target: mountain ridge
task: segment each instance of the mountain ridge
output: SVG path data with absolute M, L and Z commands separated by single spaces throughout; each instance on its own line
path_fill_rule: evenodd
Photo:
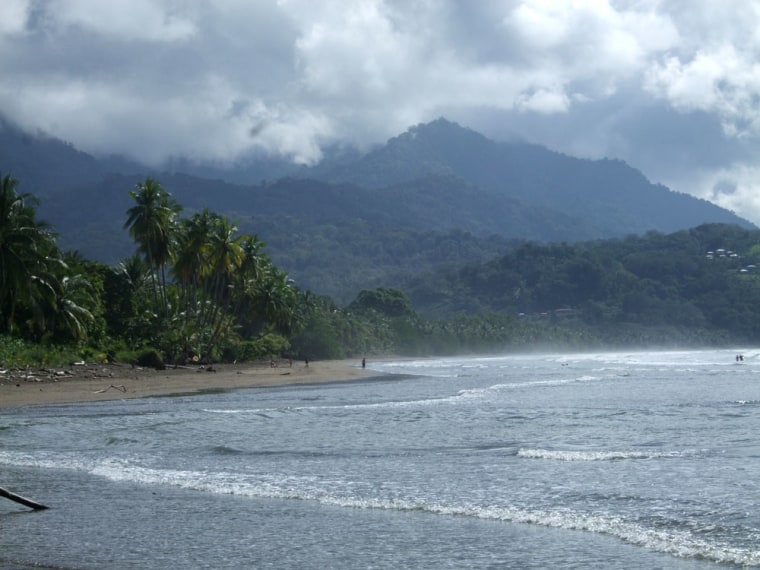
M 510 240 L 569 242 L 610 238 L 656 231 L 667 233 L 708 223 L 723 223 L 756 228 L 735 214 L 703 200 L 650 183 L 641 172 L 617 159 L 578 159 L 526 142 L 498 142 L 443 118 L 411 128 L 365 154 L 334 153 L 312 168 L 294 165 L 288 175 L 267 181 L 266 172 L 287 171 L 281 159 L 259 171 L 256 161 L 248 163 L 238 173 L 205 168 L 208 178 L 178 171 L 184 162 L 175 159 L 168 170 L 144 168 L 120 157 L 96 158 L 52 137 L 27 135 L 0 121 L 0 174 L 10 173 L 19 180 L 19 191 L 35 193 L 41 198 L 40 215 L 57 229 L 62 246 L 97 261 L 115 263 L 133 252 L 135 247 L 122 227 L 130 201 L 127 192 L 148 175 L 159 181 L 185 208 L 186 215 L 206 207 L 238 221 L 242 232 L 259 234 L 274 262 L 293 275 L 300 286 L 345 300 L 361 288 L 384 283 L 384 277 L 400 272 L 423 271 L 442 261 L 441 251 L 425 256 L 423 245 L 437 248 L 458 238 L 468 243 L 464 248 L 452 248 L 448 263 L 484 260 L 508 248 Z M 247 179 L 249 184 L 233 183 L 226 179 Z
M 424 173 L 446 172 L 460 177 L 494 195 L 506 193 L 527 206 L 550 206 L 574 217 L 583 218 L 607 237 L 650 231 L 674 231 L 709 222 L 734 223 L 747 227 L 756 227 L 737 215 L 707 201 L 651 183 L 640 171 L 617 159 L 579 159 L 534 144 L 523 142 L 496 142 L 474 131 L 440 117 L 429 123 L 418 125 L 389 140 L 387 144 L 365 155 L 354 164 L 337 168 L 324 178 L 330 181 L 354 183 L 363 186 L 379 188 L 377 181 L 382 179 L 399 183 Z M 612 179 L 623 183 L 618 185 L 611 184 Z

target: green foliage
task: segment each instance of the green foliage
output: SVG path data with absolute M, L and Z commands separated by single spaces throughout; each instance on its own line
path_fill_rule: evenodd
M 59 260 L 60 253 L 56 246 L 54 236 L 46 224 L 36 219 L 37 199 L 31 195 L 18 193 L 16 180 L 7 175 L 0 180 L 0 332 L 17 332 L 29 336 L 45 331 L 45 305 L 55 300 L 55 266 Z
M 153 348 L 147 348 L 138 352 L 136 356 L 135 362 L 138 366 L 154 368 L 158 370 L 163 370 L 165 367 L 164 360 L 160 352 Z
M 633 330 L 637 327 L 701 331 L 699 339 L 709 339 L 708 330 L 719 343 L 730 337 L 737 341 L 754 341 L 760 338 L 760 273 L 752 265 L 754 248 L 760 241 L 760 232 L 715 224 L 667 235 L 651 232 L 647 235 L 578 244 L 524 244 L 491 262 L 444 271 L 407 282 L 406 289 L 418 310 L 429 317 L 449 318 L 459 310 L 472 314 L 493 312 L 522 317 L 525 321 L 552 323 L 564 329 L 572 326 L 582 326 L 601 339 L 610 338 L 609 329 Z M 687 339 L 689 335 L 674 333 L 674 338 Z M 666 336 L 657 333 L 652 338 L 668 340 Z M 632 334 L 638 342 L 647 336 Z
M 75 252 L 60 254 L 51 231 L 35 219 L 34 199 L 17 193 L 15 181 L 5 176 L 0 203 L 4 223 L 0 228 L 0 334 L 0 361 L 5 365 L 49 365 L 83 359 L 108 359 L 160 368 L 166 362 L 251 360 L 285 355 L 316 360 L 375 355 L 427 356 L 460 353 L 501 353 L 518 350 L 596 348 L 627 345 L 668 346 L 760 341 L 760 234 L 734 226 L 707 225 L 666 235 L 655 232 L 618 239 L 571 244 L 516 243 L 507 252 L 482 263 L 483 251 L 468 233 L 430 234 L 400 231 L 387 243 L 361 232 L 355 234 L 355 271 L 334 273 L 332 261 L 324 264 L 325 279 L 359 282 L 363 271 L 373 271 L 361 257 L 391 259 L 405 256 L 416 277 L 387 277 L 387 265 L 373 275 L 383 285 L 362 289 L 345 307 L 296 287 L 264 252 L 264 244 L 256 235 L 240 233 L 236 223 L 207 209 L 178 220 L 180 206 L 150 178 L 137 186 L 126 224 L 135 238 L 138 252 L 115 267 L 89 262 Z M 331 245 L 357 222 L 342 226 L 325 225 L 313 246 L 331 255 Z M 291 253 L 304 267 L 322 263 L 300 248 L 304 237 L 294 234 Z M 432 250 L 441 262 L 457 248 L 451 259 L 469 258 L 471 262 L 442 264 L 421 261 Z M 494 241 L 494 251 L 505 246 L 505 241 Z M 316 200 L 314 214 L 319 218 L 320 202 Z
M 6 335 L 0 335 L 0 367 L 19 367 L 32 366 L 36 367 L 51 366 L 62 366 L 83 360 L 88 354 L 88 350 L 76 346 L 44 344 Z
M 135 203 L 127 212 L 128 217 L 124 225 L 138 245 L 139 251 L 144 255 L 151 273 L 151 277 L 156 300 L 160 297 L 164 317 L 168 319 L 168 301 L 166 297 L 166 283 L 165 268 L 170 258 L 176 223 L 176 217 L 181 210 L 180 206 L 162 186 L 151 178 L 147 178 L 144 182 L 138 183 L 135 190 L 128 193 Z M 160 273 L 160 288 L 159 280 L 154 271 Z
M 103 328 L 99 303 L 100 283 L 95 277 L 91 280 L 84 273 L 89 269 L 81 256 L 72 253 L 62 256 L 55 241 L 55 236 L 45 223 L 36 219 L 37 200 L 32 196 L 16 192 L 17 181 L 6 175 L 0 185 L 0 331 L 19 335 L 23 338 L 46 342 L 53 338 L 60 343 L 84 343 L 90 335 L 96 338 L 102 336 Z
M 349 306 L 349 310 L 360 311 L 364 311 L 373 310 L 390 317 L 410 316 L 414 315 L 414 311 L 407 295 L 402 290 L 381 287 L 374 290 L 362 290 L 354 301 Z
M 299 358 L 320 359 L 338 359 L 346 357 L 345 349 L 342 336 L 339 330 L 336 317 L 324 314 L 314 314 L 307 322 L 302 331 L 292 339 L 292 349 Z
M 113 313 L 115 329 L 136 339 L 149 338 L 151 345 L 158 347 L 169 360 L 175 362 L 190 359 L 212 360 L 235 354 L 239 346 L 267 345 L 276 332 L 288 333 L 299 326 L 296 316 L 297 295 L 286 274 L 276 268 L 262 251 L 264 244 L 255 236 L 239 234 L 237 224 L 206 209 L 183 220 L 174 219 L 181 208 L 156 181 L 149 179 L 137 185 L 138 191 L 129 193 L 136 203 L 129 211 L 126 224 L 145 258 L 145 265 L 140 266 L 136 257 L 121 265 L 119 272 L 108 279 L 109 291 L 122 297 Z M 167 268 L 174 281 L 166 281 Z M 149 282 L 153 297 L 147 294 Z M 241 345 L 242 341 L 253 341 L 247 345 Z M 283 350 L 282 346 L 266 350 Z
M 25 354 L 29 348 L 25 342 L 20 338 L 16 338 L 6 335 L 0 335 L 0 365 L 5 366 L 17 366 L 29 363 Z
M 225 362 L 233 362 L 238 361 L 242 362 L 258 360 L 288 354 L 290 347 L 290 343 L 288 339 L 278 334 L 269 333 L 255 340 L 234 340 L 223 347 L 221 359 Z

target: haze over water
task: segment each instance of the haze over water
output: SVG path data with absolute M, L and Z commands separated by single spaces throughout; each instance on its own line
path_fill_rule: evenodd
M 0 417 L 0 484 L 51 505 L 49 511 L 31 512 L 8 501 L 0 505 L 0 568 L 22 568 L 36 564 L 59 568 L 460 568 L 464 567 L 723 568 L 760 565 L 760 351 L 736 350 L 562 354 L 368 363 L 369 367 L 389 375 L 374 381 L 246 390 L 195 396 L 6 409 Z

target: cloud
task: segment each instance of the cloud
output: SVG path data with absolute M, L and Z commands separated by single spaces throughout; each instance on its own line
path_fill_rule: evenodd
M 258 151 L 282 154 L 299 163 L 318 162 L 324 145 L 338 141 L 366 146 L 381 142 L 415 124 L 444 115 L 500 140 L 516 136 L 579 156 L 623 158 L 656 181 L 683 185 L 675 188 L 741 206 L 736 211 L 755 211 L 750 193 L 760 173 L 750 166 L 758 150 L 760 87 L 760 5 L 742 0 L 484 0 L 475 3 L 456 0 L 159 0 L 4 0 L 0 20 L 0 113 L 31 131 L 41 129 L 94 153 L 122 153 L 152 164 L 180 155 L 204 161 L 232 161 Z M 735 185 L 715 186 L 721 175 Z
M 760 95 L 760 65 L 749 57 L 760 55 L 755 52 L 739 53 L 733 45 L 722 45 L 712 51 L 698 51 L 690 61 L 684 62 L 674 56 L 650 70 L 645 84 L 654 94 L 669 101 L 676 108 L 687 112 L 696 110 L 716 113 L 721 119 L 726 135 L 740 137 L 750 136 L 755 138 L 760 132 L 760 123 L 757 112 Z
M 727 168 L 705 173 L 697 182 L 699 186 L 698 192 L 705 198 L 748 219 L 760 220 L 760 166 L 745 164 L 737 164 Z
M 589 89 L 588 97 L 608 95 L 615 91 L 616 85 L 640 73 L 652 55 L 672 47 L 678 40 L 678 33 L 668 15 L 658 13 L 645 3 L 635 5 L 635 9 L 615 9 L 610 3 L 603 1 L 577 1 L 553 2 L 546 0 L 533 0 L 519 3 L 504 21 L 505 27 L 519 38 L 524 66 L 534 69 L 545 69 L 553 80 L 560 77 L 567 83 L 583 82 Z
M 570 100 L 562 89 L 556 90 L 539 89 L 535 92 L 528 94 L 523 94 L 517 98 L 515 104 L 518 109 L 525 111 L 530 111 L 549 114 L 555 113 L 566 112 L 570 105 Z
M 170 42 L 192 38 L 197 29 L 196 24 L 180 12 L 179 3 L 163 2 L 156 0 L 110 0 L 106 2 L 99 0 L 65 0 L 60 2 L 49 4 L 48 15 L 54 27 L 71 27 L 122 42 Z
M 2 14 L 0 18 L 0 37 L 7 37 L 17 35 L 23 33 L 26 27 L 29 10 L 29 0 L 7 0 L 3 3 Z

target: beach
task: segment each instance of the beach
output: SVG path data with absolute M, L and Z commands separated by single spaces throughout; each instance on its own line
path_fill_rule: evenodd
M 360 359 L 310 361 L 308 366 L 302 361 L 277 361 L 273 367 L 269 361 L 238 364 L 216 364 L 209 366 L 168 367 L 162 370 L 119 364 L 83 364 L 60 368 L 0 369 L 0 408 L 26 405 L 83 402 L 185 394 L 207 391 L 294 384 L 344 381 L 377 376 L 377 373 L 362 368 Z
M 736 363 L 733 349 L 535 354 L 476 357 L 370 359 L 363 371 L 360 358 L 334 362 L 280 362 L 276 369 L 265 362 L 153 371 L 118 364 L 75 366 L 70 370 L 28 370 L 47 379 L 7 381 L 12 370 L 1 373 L 0 399 L 18 390 L 33 390 L 32 402 L 62 387 L 68 398 L 114 398 L 108 401 L 13 406 L 0 409 L 0 486 L 49 507 L 39 512 L 0 497 L 0 568 L 103 568 L 157 570 L 168 568 L 545 568 L 702 570 L 760 567 L 760 457 L 755 434 L 760 428 L 759 352 L 745 350 L 745 361 Z M 159 393 L 189 393 L 175 397 L 137 397 Z M 72 376 L 53 383 L 53 374 Z M 81 381 L 85 392 L 73 391 Z

